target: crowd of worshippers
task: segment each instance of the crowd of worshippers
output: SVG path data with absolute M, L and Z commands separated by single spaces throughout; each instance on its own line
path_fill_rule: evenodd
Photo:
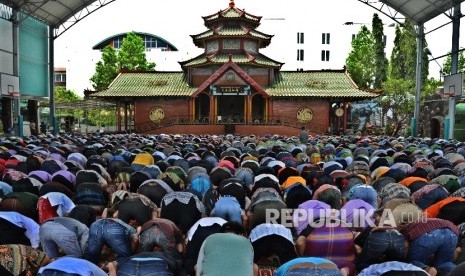
M 167 135 L 108 134 L 81 136 L 64 135 L 41 135 L 22 138 L 6 137 L 0 139 L 0 275 L 221 275 L 230 276 L 267 275 L 286 276 L 317 275 L 465 275 L 461 248 L 465 230 L 465 143 L 440 139 L 366 136 L 328 136 L 310 137 L 304 145 L 295 136 Z M 365 218 L 359 214 L 368 214 L 369 224 L 359 223 Z

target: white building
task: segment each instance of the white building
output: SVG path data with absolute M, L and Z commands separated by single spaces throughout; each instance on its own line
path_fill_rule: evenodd
M 316 25 L 293 23 L 291 18 L 274 22 L 272 24 L 282 24 L 287 25 L 288 32 L 282 33 L 273 37 L 270 49 L 266 48 L 263 52 L 269 56 L 279 61 L 285 62 L 283 69 L 288 71 L 299 70 L 341 69 L 345 66 L 346 60 L 352 48 L 351 42 L 364 24 L 371 32 L 371 22 L 352 22 L 345 24 L 347 22 L 339 22 L 337 26 L 326 24 Z M 395 34 L 395 29 L 394 24 L 386 25 L 385 23 L 384 30 L 386 46 L 385 50 L 387 59 L 390 59 L 390 55 L 392 51 Z M 275 45 L 287 45 L 286 50 L 280 49 L 271 49 Z

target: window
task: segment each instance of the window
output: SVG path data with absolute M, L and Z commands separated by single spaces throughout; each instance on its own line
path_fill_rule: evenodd
M 298 49 L 297 52 L 297 60 L 300 61 L 304 61 L 304 50 L 302 49 Z
M 386 45 L 387 37 L 386 35 L 383 35 L 383 45 Z
M 297 43 L 300 44 L 304 44 L 304 33 L 302 33 L 298 32 L 297 35 Z
M 322 44 L 330 44 L 330 33 L 322 33 Z
M 321 61 L 329 61 L 330 57 L 330 51 L 328 50 L 322 50 L 321 53 Z
M 227 39 L 223 40 L 223 49 L 227 49 L 229 50 L 233 49 L 237 50 L 241 48 L 241 40 L 237 39 Z
M 157 48 L 157 39 L 152 37 L 144 36 L 143 39 L 145 48 L 148 49 L 153 48 Z
M 124 39 L 122 38 L 117 38 L 113 39 L 113 47 L 116 49 L 120 49 L 122 45 Z
M 66 74 L 64 73 L 55 73 L 54 76 L 54 81 L 57 82 L 66 82 Z

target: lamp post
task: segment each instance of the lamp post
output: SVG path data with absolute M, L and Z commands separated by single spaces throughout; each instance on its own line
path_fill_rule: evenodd
M 429 48 L 427 46 L 425 49 L 425 53 L 430 56 L 432 57 L 430 58 L 433 58 L 428 61 L 433 61 L 437 64 L 440 69 L 439 74 L 439 80 L 442 81 L 444 75 L 444 71 L 442 67 L 437 60 L 439 58 L 435 58 L 432 54 Z
M 370 25 L 373 23 L 362 23 L 349 21 L 344 23 L 342 24 L 344 25 Z M 388 25 L 387 24 L 383 24 L 383 25 L 387 25 L 387 27 L 394 27 L 395 25 L 395 23 L 392 23 Z

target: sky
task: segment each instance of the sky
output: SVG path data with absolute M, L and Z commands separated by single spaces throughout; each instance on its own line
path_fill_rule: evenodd
M 55 40 L 55 67 L 67 67 L 67 88 L 75 91 L 78 95 L 82 96 L 84 89 L 93 89 L 89 80 L 95 70 L 95 63 L 101 59 L 101 52 L 92 50 L 93 46 L 108 37 L 116 34 L 134 31 L 151 33 L 161 37 L 173 44 L 179 49 L 183 60 L 196 56 L 203 51 L 195 46 L 190 35 L 198 34 L 206 30 L 202 17 L 215 13 L 228 7 L 229 0 L 168 0 L 164 1 L 154 0 L 116 0 L 86 17 L 68 30 Z M 286 1 L 276 0 L 235 0 L 236 7 L 243 9 L 254 15 L 262 16 L 262 20 L 258 30 L 265 33 L 274 35 L 270 45 L 262 52 L 271 58 L 281 53 L 286 45 L 272 44 L 281 36 L 285 36 L 290 30 L 295 31 L 301 26 L 310 29 L 314 28 L 316 33 L 323 26 L 342 32 L 347 32 L 344 22 L 367 23 L 368 26 L 376 10 L 356 0 L 290 0 Z M 431 33 L 427 33 L 449 20 L 443 14 L 425 24 L 426 39 L 431 53 L 435 57 L 447 54 L 451 50 L 452 32 L 452 23 Z M 435 61 L 430 61 L 430 76 L 438 79 L 440 68 Z M 378 13 L 386 26 L 394 22 L 390 18 Z M 436 60 L 442 66 L 444 58 Z M 460 38 L 462 48 L 463 34 Z M 460 33 L 465 31 L 465 25 Z

